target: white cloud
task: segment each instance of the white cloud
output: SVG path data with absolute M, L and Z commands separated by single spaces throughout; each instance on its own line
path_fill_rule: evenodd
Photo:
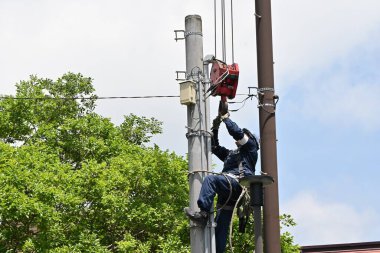
M 374 210 L 364 207 L 354 207 L 344 203 L 334 202 L 327 200 L 322 196 L 317 196 L 309 192 L 301 192 L 292 199 L 285 203 L 282 208 L 282 212 L 292 215 L 297 224 L 296 227 L 288 230 L 295 236 L 295 242 L 303 246 L 310 245 L 315 245 L 341 243 L 350 243 L 377 240 L 380 235 L 375 233 L 380 224 L 378 216 Z
M 314 72 L 339 57 L 343 56 L 357 45 L 370 41 L 376 35 L 375 31 L 380 27 L 380 16 L 377 14 L 380 7 L 380 2 L 376 0 L 367 0 L 359 2 L 352 0 L 342 0 L 338 1 L 320 0 L 316 1 L 310 0 L 292 0 L 288 1 L 274 0 L 272 4 L 273 18 L 274 51 L 277 74 L 282 77 L 297 79 L 301 75 L 305 72 Z
M 365 84 L 367 83 L 352 85 L 348 84 L 348 80 L 344 77 L 338 76 L 319 86 L 320 87 L 315 86 L 312 91 L 308 91 L 305 95 L 308 99 L 303 102 L 305 106 L 300 109 L 306 117 L 318 120 L 324 124 L 336 127 L 341 127 L 354 126 L 367 131 L 372 131 L 380 129 L 380 120 L 375 113 L 375 108 L 380 108 L 380 102 L 377 95 L 380 94 L 380 86 L 377 84 Z
M 380 65 L 377 62 L 377 56 L 380 52 L 380 47 L 379 47 L 368 42 L 365 49 L 353 50 L 344 57 L 340 57 L 333 62 L 318 68 L 318 71 L 309 74 L 305 73 L 287 89 L 285 100 L 288 107 L 287 111 L 303 116 L 305 118 L 315 120 L 331 128 L 341 127 L 354 127 L 362 131 L 372 132 L 380 130 L 380 120 L 374 112 L 380 105 L 378 94 L 380 94 L 380 76 L 377 70 Z

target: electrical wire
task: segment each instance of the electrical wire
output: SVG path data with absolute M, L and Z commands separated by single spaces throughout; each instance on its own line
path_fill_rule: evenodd
M 113 96 L 93 97 L 0 97 L 0 100 L 51 100 L 97 100 L 116 99 L 141 99 L 162 98 L 178 98 L 181 96 L 175 95 L 166 95 L 159 96 L 161 95 L 157 96 Z
M 216 17 L 216 0 L 214 0 L 214 52 L 215 50 L 214 55 L 216 59 L 217 57 L 217 31 L 216 22 L 217 24 Z
M 233 27 L 234 29 L 233 14 L 233 0 L 231 0 L 231 39 L 232 55 L 232 64 L 236 63 L 234 61 L 234 31 Z
M 242 106 L 237 109 L 229 110 L 229 112 L 236 112 L 243 108 L 244 107 L 246 102 L 248 99 L 253 97 L 255 95 L 250 95 L 246 97 L 243 101 L 237 102 L 227 102 L 230 104 L 240 103 L 241 104 L 242 102 Z
M 226 62 L 226 35 L 225 18 L 225 0 L 222 0 L 221 3 L 221 13 L 222 19 L 221 23 L 222 27 L 222 53 L 223 61 Z

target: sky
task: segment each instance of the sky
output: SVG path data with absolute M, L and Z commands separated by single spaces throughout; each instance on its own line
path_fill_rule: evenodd
M 280 98 L 276 113 L 280 208 L 280 212 L 292 215 L 298 225 L 290 230 L 299 245 L 312 245 L 380 241 L 380 233 L 379 168 L 380 117 L 375 113 L 380 105 L 378 97 L 380 93 L 380 14 L 380 1 L 326 0 L 272 0 L 272 11 L 275 89 Z M 183 41 L 174 42 L 174 30 L 184 29 L 186 15 L 197 14 L 203 18 L 204 55 L 214 54 L 214 0 L 168 0 L 164 1 L 98 0 L 0 0 L 0 94 L 15 94 L 15 84 L 21 80 L 27 80 L 30 75 L 55 79 L 70 71 L 92 77 L 97 96 L 118 96 L 179 95 L 179 86 L 174 71 L 185 70 L 185 45 Z M 119 99 L 98 101 L 96 111 L 119 125 L 123 120 L 123 116 L 132 113 L 162 121 L 164 133 L 153 138 L 153 142 L 163 148 L 184 156 L 187 152 L 186 125 L 186 106 L 181 105 L 178 98 L 155 99 Z M 234 18 L 234 55 L 240 69 L 238 94 L 248 94 L 248 87 L 257 86 L 254 0 L 233 1 Z M 256 100 L 248 100 L 240 110 L 230 115 L 239 125 L 258 133 L 258 110 Z M 231 62 L 230 18 L 227 14 L 227 62 Z M 233 140 L 222 130 L 221 144 L 233 147 Z M 216 116 L 218 99 L 211 97 L 211 117 Z M 216 52 L 220 59 L 220 40 L 218 36 Z M 222 165 L 214 159 L 217 171 Z M 237 96 L 234 101 L 240 101 L 245 97 Z M 230 105 L 231 110 L 240 106 Z M 221 23 L 218 16 L 218 32 Z

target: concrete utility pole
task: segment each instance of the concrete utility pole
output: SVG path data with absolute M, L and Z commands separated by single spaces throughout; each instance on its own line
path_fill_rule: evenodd
M 195 211 L 199 211 L 197 204 L 197 200 L 199 195 L 203 179 L 211 168 L 211 142 L 210 138 L 209 101 L 204 95 L 208 87 L 202 82 L 203 76 L 203 49 L 202 26 L 202 21 L 200 15 L 190 15 L 185 17 L 185 31 L 186 57 L 186 78 L 195 82 L 196 96 L 196 104 L 191 104 L 187 106 L 188 133 L 187 132 L 188 142 L 189 178 L 190 192 L 190 208 Z M 190 231 L 191 253 L 213 253 L 215 244 L 214 239 L 213 227 L 209 225 L 205 228 L 196 222 L 190 221 Z M 212 216 L 209 221 L 213 220 Z
M 275 112 L 273 61 L 272 31 L 271 16 L 271 0 L 256 0 L 255 4 L 256 12 L 256 30 L 257 52 L 258 84 L 260 99 L 259 121 L 260 125 L 261 151 L 261 161 L 262 171 L 274 178 L 274 184 L 264 190 L 264 248 L 266 253 L 281 253 L 280 238 L 279 211 L 278 180 L 277 163 L 276 133 Z

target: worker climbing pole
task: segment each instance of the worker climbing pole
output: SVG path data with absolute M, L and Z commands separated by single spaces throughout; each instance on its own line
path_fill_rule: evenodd
M 234 58 L 233 13 L 233 0 L 231 0 L 231 64 L 227 64 L 226 21 L 226 7 L 225 0 L 220 0 L 221 18 L 221 46 L 222 56 L 220 60 L 217 56 L 217 20 L 216 16 L 217 0 L 214 0 L 215 46 L 215 54 L 203 57 L 202 24 L 201 17 L 197 15 L 190 15 L 185 18 L 185 30 L 176 30 L 176 40 L 184 39 L 186 43 L 186 80 L 181 83 L 181 103 L 187 105 L 188 118 L 187 133 L 189 151 L 188 155 L 189 165 L 190 205 L 183 210 L 190 219 L 190 237 L 192 253 L 217 253 L 224 252 L 225 240 L 220 238 L 220 228 L 223 227 L 222 235 L 226 236 L 225 226 L 231 219 L 231 215 L 223 221 L 219 219 L 222 225 L 217 225 L 214 221 L 214 213 L 212 205 L 208 210 L 202 204 L 202 193 L 206 181 L 217 180 L 228 182 L 230 195 L 221 206 L 217 206 L 218 212 L 232 207 L 228 205 L 233 189 L 238 189 L 240 174 L 234 176 L 225 172 L 226 168 L 224 166 L 222 173 L 216 176 L 211 170 L 211 137 L 213 141 L 213 153 L 215 140 L 218 146 L 217 133 L 220 124 L 223 120 L 229 132 L 237 142 L 238 146 L 237 153 L 229 152 L 227 156 L 236 155 L 238 171 L 243 169 L 243 156 L 251 157 L 250 162 L 246 162 L 244 168 L 249 172 L 242 177 L 254 174 L 259 144 L 256 138 L 246 129 L 241 129 L 230 119 L 227 99 L 231 100 L 235 98 L 238 86 L 239 76 L 239 67 Z M 260 131 L 265 147 L 261 155 L 262 160 L 262 171 L 274 176 L 275 187 L 274 191 L 265 191 L 265 202 L 268 207 L 264 209 L 264 223 L 265 237 L 268 243 L 265 248 L 265 253 L 279 253 L 279 232 L 277 239 L 278 212 L 278 196 L 273 201 L 277 203 L 273 205 L 272 198 L 276 197 L 277 185 L 277 167 L 270 166 L 276 166 L 275 147 L 271 151 L 274 134 L 273 123 L 269 126 L 268 122 L 273 122 L 276 102 L 276 98 L 273 87 L 262 87 L 272 82 L 263 78 L 263 69 L 267 68 L 268 58 L 265 54 L 268 53 L 268 48 L 264 46 L 262 38 L 269 35 L 261 29 L 268 29 L 268 16 L 267 7 L 264 0 L 256 0 L 256 12 L 266 13 L 265 19 L 261 14 L 255 13 L 257 20 L 257 38 L 259 87 L 256 88 L 260 111 Z M 218 115 L 213 122 L 213 127 L 210 126 L 209 96 L 220 97 Z M 241 153 L 239 145 L 247 145 L 250 144 L 250 153 L 245 154 Z M 253 206 L 260 211 L 255 214 L 256 221 L 261 217 L 261 209 L 262 203 Z M 241 222 L 239 230 L 243 231 L 247 219 L 239 216 Z M 256 244 L 262 248 L 261 236 L 255 239 Z M 177 38 L 177 32 L 183 32 L 184 38 Z M 240 201 L 235 201 L 232 210 L 237 207 Z M 261 229 L 256 229 L 255 234 L 261 235 Z M 209 74 L 209 64 L 212 68 Z M 268 158 L 274 160 L 268 163 Z M 231 187 L 238 182 L 237 186 Z M 243 190 L 242 194 L 248 191 Z M 265 225 L 270 222 L 270 226 Z M 257 247 L 257 252 L 261 252 Z M 230 245 L 233 252 L 232 244 Z
M 227 99 L 235 98 L 238 83 L 239 71 L 238 65 L 234 63 L 232 51 L 232 64 L 227 66 L 226 62 L 225 3 L 221 0 L 222 20 L 222 59 L 218 60 L 213 56 L 209 56 L 203 57 L 202 26 L 202 22 L 200 16 L 196 15 L 190 15 L 185 18 L 185 31 L 176 30 L 176 40 L 184 39 L 186 43 L 186 81 L 181 83 L 181 103 L 186 104 L 188 109 L 188 132 L 186 135 L 188 139 L 189 149 L 189 173 L 190 195 L 190 204 L 188 208 L 189 212 L 197 212 L 199 209 L 197 205 L 196 199 L 199 195 L 201 185 L 206 176 L 211 172 L 211 140 L 209 118 L 209 96 L 221 96 L 221 101 L 219 107 L 219 111 L 228 112 Z M 209 213 L 207 226 L 199 222 L 195 221 L 190 221 L 190 231 L 191 253 L 216 253 L 214 229 L 216 225 L 214 221 L 213 213 Z M 177 32 L 183 32 L 184 38 L 177 38 Z M 209 75 L 209 64 L 212 64 L 211 75 Z M 216 21 L 215 23 L 215 35 L 216 33 Z M 215 36 L 215 45 L 217 40 Z

